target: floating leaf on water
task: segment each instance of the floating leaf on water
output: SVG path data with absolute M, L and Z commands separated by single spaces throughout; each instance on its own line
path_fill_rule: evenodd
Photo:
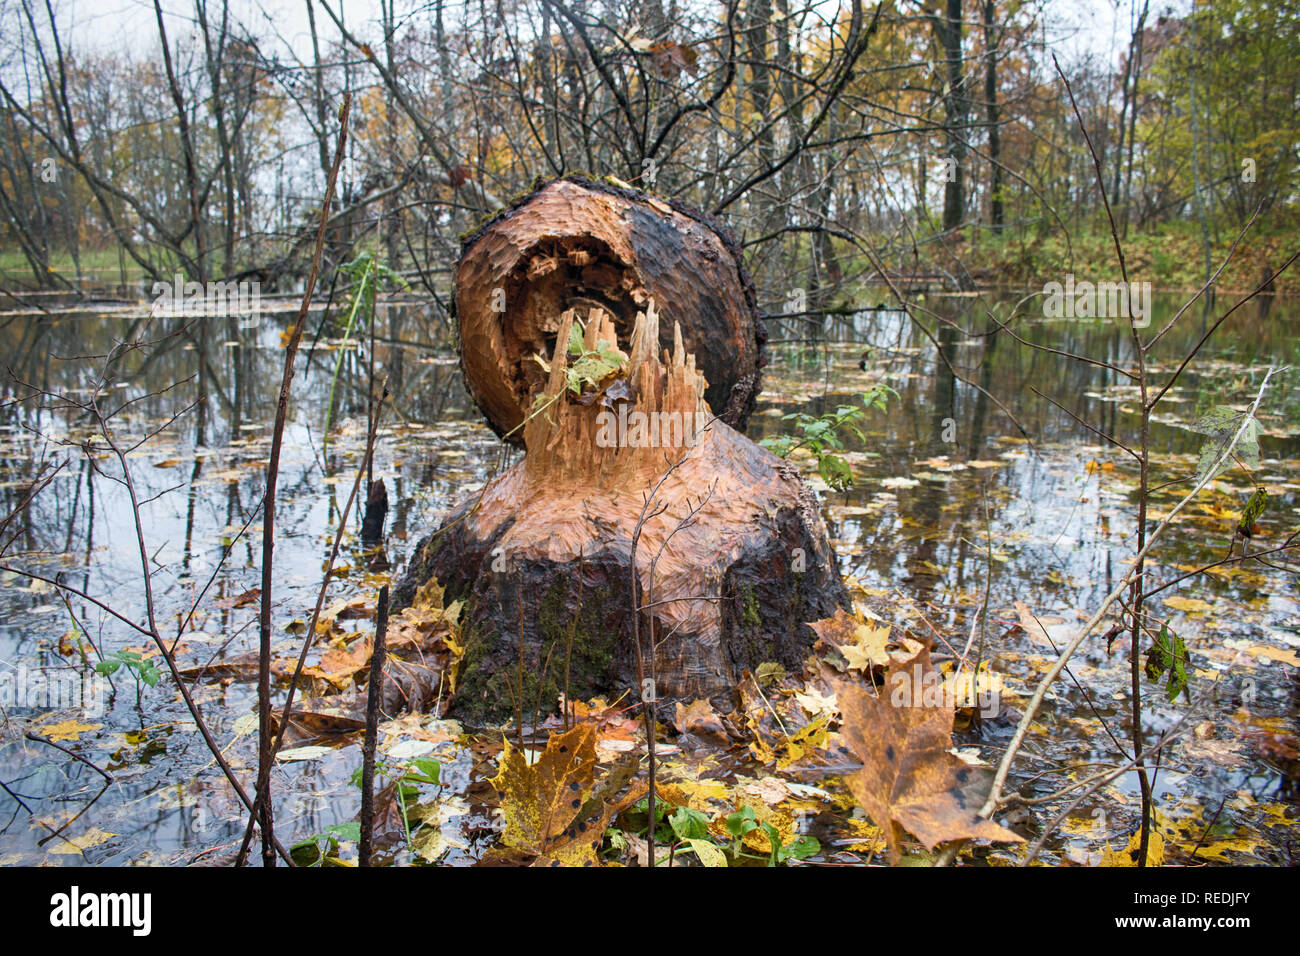
M 386 751 L 388 756 L 393 759 L 402 760 L 418 757 L 431 752 L 435 749 L 435 744 L 426 740 L 406 740 L 398 743 Z
M 318 759 L 332 753 L 331 748 L 320 746 L 306 746 L 279 751 L 276 758 L 281 762 L 289 762 L 308 761 Z
M 1104 867 L 1137 867 L 1141 838 L 1140 827 L 1131 837 L 1126 847 L 1120 850 L 1112 850 L 1108 842 L 1104 849 L 1100 865 Z M 1148 843 L 1147 866 L 1162 866 L 1164 861 L 1164 838 L 1154 826 L 1148 832 Z
M 68 720 L 57 723 L 37 726 L 34 732 L 54 742 L 78 740 L 82 733 L 101 729 L 102 724 L 88 724 L 73 720 Z
M 116 836 L 116 833 L 106 832 L 97 827 L 93 827 L 84 833 L 76 837 L 68 838 L 66 842 L 61 839 L 52 844 L 49 853 L 57 855 L 83 855 L 84 850 L 96 846 L 101 845 Z
M 258 714 L 254 713 L 250 713 L 242 715 L 233 722 L 232 729 L 233 733 L 237 736 L 241 736 L 253 733 L 257 730 L 259 722 Z

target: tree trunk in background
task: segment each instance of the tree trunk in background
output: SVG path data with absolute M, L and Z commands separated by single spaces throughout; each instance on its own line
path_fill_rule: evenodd
M 965 196 L 964 189 L 968 106 L 962 46 L 963 33 L 961 0 L 946 0 L 946 11 L 944 17 L 930 16 L 944 56 L 944 125 L 948 142 L 946 154 L 953 165 L 953 173 L 945 183 L 942 229 L 947 232 L 958 229 L 962 222 Z
M 771 0 L 751 0 L 747 7 L 746 28 L 746 47 L 751 74 L 750 91 L 753 113 L 748 125 L 757 129 L 758 160 L 761 168 L 770 167 L 774 162 L 776 150 L 775 127 L 771 121 L 773 94 L 772 66 L 767 53 L 771 23 Z M 760 192 L 751 192 L 749 202 L 757 205 L 757 219 L 760 234 L 767 234 L 777 228 L 783 212 L 779 205 Z
M 1145 30 L 1145 22 L 1149 9 L 1149 3 L 1145 3 L 1133 37 L 1130 56 L 1133 60 L 1133 66 L 1131 84 L 1125 184 L 1123 196 L 1122 223 L 1123 237 L 1127 238 L 1132 200 L 1132 180 L 1136 126 L 1139 98 L 1139 85 L 1142 73 Z
M 995 0 L 983 0 L 983 30 L 986 62 L 985 77 L 985 102 L 988 125 L 988 143 L 990 166 L 990 226 L 995 233 L 1001 233 L 1004 223 L 999 108 L 997 98 L 997 64 L 998 42 L 995 26 Z

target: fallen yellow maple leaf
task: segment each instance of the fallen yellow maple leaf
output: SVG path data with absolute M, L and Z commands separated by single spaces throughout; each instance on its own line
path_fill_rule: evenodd
M 811 717 L 832 716 L 839 710 L 835 694 L 824 695 L 818 688 L 808 687 L 804 692 L 795 693 L 795 699 Z
M 65 741 L 74 741 L 79 739 L 80 734 L 102 728 L 102 724 L 87 724 L 72 720 L 67 720 L 58 723 L 38 726 L 36 732 L 54 742 Z
M 852 615 L 840 608 L 831 617 L 813 622 L 809 625 L 824 643 L 833 647 L 846 659 L 849 668 L 868 672 L 874 667 L 888 668 L 891 661 L 886 649 L 890 630 L 888 625 L 878 627 L 868 622 L 862 614 Z
M 76 838 L 68 838 L 66 842 L 60 842 L 50 848 L 50 853 L 58 855 L 83 855 L 84 850 L 104 843 L 113 838 L 116 834 L 93 827 Z
M 1136 867 L 1141 838 L 1140 826 L 1130 838 L 1126 848 L 1119 850 L 1112 850 L 1108 842 L 1103 851 L 1100 867 Z M 1149 832 L 1147 866 L 1162 866 L 1164 861 L 1164 839 L 1160 831 L 1153 826 Z
M 840 650 L 847 660 L 849 668 L 867 672 L 873 667 L 887 667 L 892 662 L 886 648 L 890 631 L 889 627 L 874 627 L 870 625 L 860 625 L 854 631 L 855 643 L 841 646 Z
M 523 752 L 506 741 L 497 775 L 489 781 L 499 793 L 506 824 L 502 839 L 505 845 L 535 858 L 532 865 L 567 866 L 587 866 L 597 864 L 597 853 L 611 817 L 639 797 L 644 788 L 634 786 L 618 800 L 606 801 L 579 820 L 580 814 L 593 790 L 596 765 L 596 725 L 585 722 L 564 733 L 552 734 L 543 753 L 530 765 Z

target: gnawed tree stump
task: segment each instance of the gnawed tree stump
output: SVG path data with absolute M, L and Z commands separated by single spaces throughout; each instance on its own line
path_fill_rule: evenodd
M 704 400 L 726 423 L 743 432 L 760 388 L 765 336 L 755 308 L 754 292 L 733 239 L 725 228 L 699 212 L 641 193 L 576 176 L 543 185 L 494 217 L 465 239 L 455 274 L 454 306 L 459 330 L 462 367 L 467 388 L 497 434 L 518 445 L 523 441 L 517 429 L 546 378 L 531 356 L 552 354 L 561 315 L 570 307 L 599 307 L 611 317 L 619 347 L 628 349 L 635 317 L 652 297 L 667 318 L 659 345 L 670 348 L 672 323 L 679 323 L 687 351 L 696 356 L 707 381 Z
M 636 701 L 650 676 L 662 706 L 703 696 L 721 705 L 743 673 L 771 660 L 796 669 L 816 637 L 806 623 L 825 617 L 848 602 L 815 498 L 787 464 L 714 416 L 706 402 L 707 382 L 688 348 L 681 323 L 672 324 L 672 349 L 660 351 L 659 318 L 653 300 L 635 320 L 626 360 L 599 382 L 587 382 L 578 395 L 569 387 L 571 308 L 559 316 L 549 369 L 533 360 L 545 378 L 522 430 L 527 454 L 458 507 L 431 538 L 421 543 L 395 596 L 398 607 L 423 582 L 435 576 L 452 600 L 465 600 L 460 630 L 464 647 L 452 708 L 461 718 L 483 722 L 555 712 L 559 694 L 574 699 L 632 691 Z M 617 318 L 591 308 L 574 367 L 616 336 Z M 632 581 L 633 539 L 642 613 L 634 641 Z

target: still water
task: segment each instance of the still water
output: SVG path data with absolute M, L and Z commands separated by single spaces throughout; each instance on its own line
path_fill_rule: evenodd
M 0 674 L 9 681 L 0 750 L 0 863 L 115 864 L 216 860 L 243 831 L 240 809 L 166 675 L 152 687 L 120 668 L 109 685 L 91 671 L 95 657 L 142 646 L 142 637 L 105 608 L 138 621 L 146 614 L 141 552 L 129 493 L 84 403 L 109 413 L 131 469 L 155 610 L 171 635 L 183 628 L 184 661 L 233 662 L 256 646 L 257 601 L 240 599 L 260 584 L 260 501 L 291 302 L 248 329 L 220 319 L 192 325 L 118 309 L 1 317 L 0 516 L 20 512 L 0 533 L 4 565 L 68 584 L 86 598 L 12 571 L 0 571 Z M 1026 696 L 1049 655 L 1017 627 L 1016 601 L 1042 617 L 1058 644 L 1117 582 L 1134 550 L 1136 466 L 1113 442 L 1135 442 L 1137 389 L 1111 368 L 1133 365 L 1132 340 L 1112 322 L 1048 320 L 1019 311 L 1009 334 L 990 324 L 989 309 L 1006 322 L 1015 299 L 932 296 L 922 302 L 928 335 L 900 313 L 882 309 L 827 323 L 809 343 L 806 327 L 775 328 L 752 438 L 788 431 L 787 415 L 831 412 L 877 381 L 897 391 L 886 412 L 867 415 L 864 440 L 846 443 L 856 482 L 848 493 L 832 492 L 813 477 L 841 563 L 861 602 L 897 625 L 945 644 L 962 643 L 988 588 L 987 660 Z M 377 440 L 374 476 L 386 480 L 390 503 L 386 558 L 399 569 L 418 537 L 498 466 L 504 452 L 465 393 L 449 332 L 426 302 L 383 304 L 374 333 L 342 349 L 320 311 L 311 315 L 293 391 L 277 508 L 275 622 L 278 655 L 293 655 L 362 452 L 370 382 L 386 379 L 393 401 Z M 1295 803 L 1297 682 L 1300 612 L 1293 561 L 1192 577 L 1161 594 L 1196 666 L 1197 735 L 1156 777 L 1161 806 L 1206 805 L 1243 833 L 1259 821 L 1253 808 Z M 1300 302 L 1268 299 L 1247 304 L 1225 323 L 1158 407 L 1151 437 L 1155 520 L 1189 490 L 1202 437 L 1185 426 L 1214 404 L 1248 408 L 1268 368 L 1278 367 L 1260 409 L 1262 455 L 1253 479 L 1271 494 L 1251 547 L 1278 547 L 1299 525 Z M 1087 643 L 1049 700 L 1018 774 L 1028 797 L 1045 774 L 1118 756 L 1101 724 L 1126 737 L 1126 645 L 1108 650 L 1098 635 Z M 347 781 L 361 758 L 353 745 L 335 759 L 286 764 L 277 785 L 277 822 L 285 845 L 356 816 L 356 798 Z M 1174 523 L 1153 564 L 1160 581 L 1226 556 L 1251 480 L 1239 469 L 1227 473 Z M 478 804 L 492 765 L 452 727 L 436 727 L 430 747 L 443 764 L 448 863 L 472 862 L 489 812 Z M 252 685 L 236 678 L 195 687 L 207 722 L 237 768 L 255 768 Z M 382 576 L 361 548 L 355 507 L 330 598 L 373 593 Z M 1162 383 L 1202 336 L 1202 311 L 1192 308 L 1162 340 L 1150 375 Z M 994 763 L 1014 725 L 1015 712 L 960 739 Z M 1178 726 L 1188 708 L 1151 695 L 1149 733 Z M 37 672 L 84 706 L 53 708 L 30 691 Z M 1243 862 L 1291 863 L 1283 840 L 1265 837 Z M 1135 811 L 1136 781 L 1122 777 L 1109 795 L 1120 819 Z M 64 751 L 24 737 L 65 724 Z M 1179 303 L 1157 294 L 1152 329 L 1162 328 Z M 323 442 L 330 392 L 341 353 L 330 440 Z M 834 825 L 823 836 L 826 860 L 836 845 Z M 1048 845 L 1059 856 L 1071 850 L 1065 837 Z

